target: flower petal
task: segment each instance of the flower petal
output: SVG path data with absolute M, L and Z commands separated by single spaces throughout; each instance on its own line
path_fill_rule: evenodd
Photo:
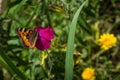
M 35 30 L 34 31 L 38 32 L 38 38 L 36 42 L 36 47 L 41 50 L 44 50 L 49 48 L 51 44 L 51 39 L 55 38 L 54 37 L 54 32 L 53 28 L 49 27 L 44 28 L 42 27 L 37 27 L 33 29 Z
M 49 48 L 50 47 L 51 41 L 41 38 L 38 38 L 36 42 L 36 48 L 38 48 L 40 50 L 44 50 Z
M 37 31 L 41 37 L 43 37 L 48 40 L 50 40 L 54 38 L 54 32 L 53 28 L 49 27 L 44 28 L 42 27 L 37 27 L 33 30 L 36 31 Z

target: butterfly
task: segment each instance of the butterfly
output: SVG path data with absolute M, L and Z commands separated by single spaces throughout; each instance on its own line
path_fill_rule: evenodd
M 25 28 L 16 28 L 16 31 L 18 35 L 19 35 L 22 40 L 24 45 L 29 48 L 34 48 L 35 47 L 35 43 L 36 43 L 38 37 L 38 33 L 32 30 Z

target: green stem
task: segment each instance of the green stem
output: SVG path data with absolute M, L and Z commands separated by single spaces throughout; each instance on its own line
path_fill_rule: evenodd
M 53 67 L 53 62 L 51 58 L 52 54 L 49 54 L 47 50 L 46 51 L 47 55 L 48 53 L 48 64 L 50 65 L 48 65 L 50 69 L 49 68 L 48 75 L 48 80 L 52 79 L 51 78 L 51 71 Z
M 100 50 L 99 52 L 94 55 L 89 59 L 88 59 L 87 63 L 88 63 L 95 59 L 105 52 L 104 50 Z

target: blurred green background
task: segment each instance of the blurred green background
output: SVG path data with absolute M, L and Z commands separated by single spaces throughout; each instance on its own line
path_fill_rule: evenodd
M 0 56 L 0 80 L 65 80 L 63 79 L 70 80 L 83 80 L 81 76 L 82 71 L 87 67 L 93 67 L 95 70 L 95 74 L 96 80 L 120 80 L 120 46 L 119 48 L 120 42 L 120 1 L 118 0 L 0 0 Z M 23 27 L 28 28 L 33 30 L 37 26 L 44 26 L 42 27 L 50 26 L 54 29 L 55 37 L 52 41 L 51 47 L 46 51 L 42 51 L 35 49 L 37 48 L 31 49 L 25 48 L 21 40 L 16 33 L 15 29 L 19 27 Z M 106 51 L 105 51 L 100 54 L 101 50 L 99 46 L 96 43 L 96 41 L 102 33 L 113 33 L 117 38 L 117 46 Z M 98 56 L 91 60 L 91 58 L 98 53 Z M 72 25 L 74 29 L 72 30 Z M 70 74 L 68 73 L 70 70 Z M 71 61 L 74 60 L 74 62 Z M 74 31 L 75 28 L 75 33 Z

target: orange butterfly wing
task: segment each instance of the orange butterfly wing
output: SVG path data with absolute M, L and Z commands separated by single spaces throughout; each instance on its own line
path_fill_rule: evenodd
M 34 48 L 35 46 L 36 41 L 38 36 L 38 33 L 33 31 L 33 30 L 28 29 L 24 28 L 16 28 L 16 30 L 18 34 L 22 40 L 25 46 L 30 48 Z

